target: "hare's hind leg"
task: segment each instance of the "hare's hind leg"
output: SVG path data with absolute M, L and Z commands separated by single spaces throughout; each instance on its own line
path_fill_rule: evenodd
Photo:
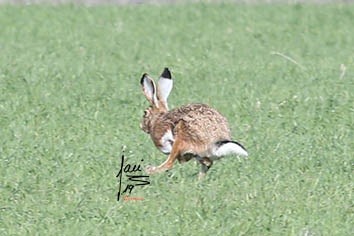
M 160 165 L 156 167 L 152 166 L 148 166 L 146 169 L 146 170 L 149 174 L 153 174 L 163 172 L 172 169 L 175 161 L 178 157 L 179 159 L 182 152 L 183 153 L 185 150 L 186 143 L 177 136 L 173 145 L 172 148 L 171 152 L 168 157 L 167 160 Z
M 207 172 L 211 167 L 213 165 L 213 161 L 208 158 L 204 158 L 200 160 L 199 161 L 201 165 L 201 171 L 198 176 L 199 181 L 200 180 L 203 179 Z
M 197 156 L 197 155 L 190 153 L 186 154 L 184 154 L 183 156 L 183 154 L 178 157 L 178 160 L 180 164 L 183 164 L 189 161 L 193 158 L 196 158 Z

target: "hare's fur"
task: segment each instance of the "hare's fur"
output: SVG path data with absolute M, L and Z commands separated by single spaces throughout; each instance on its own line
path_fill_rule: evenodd
M 219 159 L 224 156 L 233 154 L 242 155 L 249 155 L 244 147 L 240 144 L 231 140 L 231 136 L 227 120 L 219 112 L 207 105 L 203 104 L 188 104 L 168 111 L 167 100 L 169 94 L 172 89 L 173 81 L 169 71 L 166 67 L 159 81 L 157 89 L 153 80 L 145 73 L 140 81 L 145 95 L 152 105 L 145 110 L 144 118 L 141 124 L 141 128 L 150 135 L 156 147 L 165 154 L 169 154 L 168 159 L 158 167 L 148 167 L 147 170 L 150 174 L 165 171 L 171 169 L 176 159 L 183 163 L 195 157 L 202 166 L 200 177 L 204 176 L 215 160 Z

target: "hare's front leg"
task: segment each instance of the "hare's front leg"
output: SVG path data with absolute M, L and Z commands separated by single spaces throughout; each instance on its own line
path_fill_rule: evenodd
M 185 149 L 186 143 L 177 136 L 175 139 L 175 141 L 172 147 L 171 153 L 169 155 L 166 161 L 161 164 L 161 165 L 156 167 L 154 166 L 148 166 L 147 165 L 146 170 L 149 174 L 153 174 L 163 172 L 172 169 L 174 164 L 175 160 L 180 157 L 181 153 L 183 153 Z

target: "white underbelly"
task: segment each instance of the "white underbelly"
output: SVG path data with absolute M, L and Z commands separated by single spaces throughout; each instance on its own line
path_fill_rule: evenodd
M 175 140 L 171 131 L 172 130 L 168 130 L 161 138 L 160 141 L 159 150 L 164 153 L 167 154 L 169 154 L 171 152 L 173 144 Z

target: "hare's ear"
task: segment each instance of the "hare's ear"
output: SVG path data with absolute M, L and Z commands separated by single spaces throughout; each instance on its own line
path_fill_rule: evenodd
M 169 95 L 173 87 L 173 80 L 170 72 L 168 68 L 165 68 L 161 75 L 159 80 L 158 83 L 158 99 L 160 103 L 161 106 L 164 106 L 168 111 L 168 107 L 167 100 Z
M 159 106 L 157 96 L 155 83 L 152 78 L 149 77 L 148 74 L 144 73 L 142 77 L 140 82 L 142 87 L 143 92 L 145 96 L 149 101 L 151 104 L 157 107 Z

